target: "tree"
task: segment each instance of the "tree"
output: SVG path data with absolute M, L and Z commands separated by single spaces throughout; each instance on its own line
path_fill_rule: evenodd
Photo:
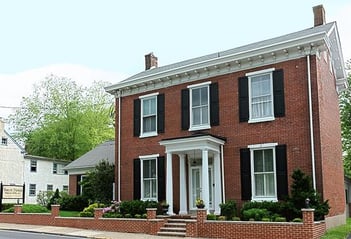
M 342 145 L 344 157 L 344 164 L 345 174 L 351 177 L 351 92 L 350 88 L 348 88 L 340 94 L 340 104 L 341 118 L 342 140 Z M 351 87 L 351 74 L 350 72 L 348 73 L 347 82 L 349 87 Z M 351 60 L 348 60 L 346 65 L 346 69 L 350 71 L 351 69 Z
M 34 85 L 33 93 L 28 97 L 23 98 L 20 109 L 15 114 L 10 116 L 10 121 L 15 131 L 15 138 L 25 144 L 27 153 L 35 155 L 62 159 L 73 160 L 77 158 L 97 145 L 106 140 L 114 138 L 113 119 L 111 116 L 111 108 L 113 108 L 113 97 L 104 91 L 104 87 L 109 83 L 103 82 L 96 82 L 89 88 L 78 86 L 72 79 L 50 75 L 43 81 L 38 84 Z
M 114 171 L 114 165 L 110 164 L 107 160 L 101 160 L 95 168 L 87 173 L 86 177 L 84 177 L 81 183 L 83 190 L 83 196 L 88 198 L 90 201 L 94 202 L 105 203 L 109 203 L 112 199 L 113 193 Z

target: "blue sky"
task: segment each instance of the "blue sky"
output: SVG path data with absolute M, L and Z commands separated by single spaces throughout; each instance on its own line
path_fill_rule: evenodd
M 175 1 L 157 0 L 130 0 L 126 1 L 108 0 L 0 0 L 0 80 L 8 94 L 0 96 L 0 106 L 18 106 L 21 98 L 29 94 L 33 83 L 43 80 L 45 76 L 51 73 L 70 77 L 78 82 L 87 83 L 97 80 L 106 80 L 114 83 L 128 76 L 144 70 L 144 55 L 152 51 L 158 57 L 159 65 L 164 65 L 282 35 L 308 28 L 313 26 L 313 6 L 323 4 L 326 11 L 327 22 L 337 20 L 345 59 L 351 59 L 351 0 L 297 0 L 293 1 L 269 0 L 264 1 L 202 0 L 179 0 Z M 0 118 L 2 113 L 0 108 Z

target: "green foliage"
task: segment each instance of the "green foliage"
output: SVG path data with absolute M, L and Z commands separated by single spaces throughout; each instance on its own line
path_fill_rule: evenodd
M 78 211 L 72 211 L 60 210 L 60 214 L 58 214 L 62 217 L 78 217 L 80 216 L 80 212 Z
M 234 217 L 233 216 L 232 221 L 241 221 L 240 217 Z
M 274 221 L 277 222 L 285 222 L 288 220 L 284 217 L 276 217 Z
M 245 210 L 241 213 L 243 214 L 243 218 L 246 222 L 247 221 L 251 219 L 254 219 L 256 221 L 262 221 L 262 218 L 268 218 L 270 217 L 269 212 L 267 209 L 253 208 Z
M 64 195 L 66 196 L 62 196 L 59 200 L 59 202 L 61 210 L 74 211 L 81 211 L 86 207 L 89 205 L 87 198 L 84 197 L 80 195 L 79 196 L 69 195 Z
M 300 218 L 295 218 L 291 221 L 294 222 L 298 222 L 299 223 L 304 221 Z
M 351 218 L 348 218 L 346 224 L 336 227 L 333 228 L 328 230 L 325 235 L 322 236 L 321 239 L 343 239 L 347 238 L 347 237 L 351 232 Z
M 293 178 L 293 182 L 291 186 L 291 197 L 289 197 L 286 205 L 289 212 L 287 216 L 291 221 L 294 218 L 302 218 L 302 214 L 301 209 L 306 207 L 305 201 L 308 197 L 310 200 L 310 207 L 315 209 L 314 218 L 315 221 L 323 220 L 325 215 L 328 215 L 330 207 L 329 206 L 328 200 L 323 202 L 319 194 L 314 190 L 312 186 L 311 179 L 309 176 L 304 174 L 301 170 L 297 169 L 298 170 L 294 170 L 292 177 Z
M 225 216 L 226 218 L 230 220 L 231 219 L 235 216 L 236 216 L 236 211 L 237 209 L 236 204 L 234 200 L 228 200 L 227 202 L 220 204 L 221 212 L 220 216 Z
M 49 203 L 51 197 L 53 196 L 54 192 L 52 191 L 39 191 L 39 193 L 37 195 L 37 202 L 39 205 L 47 207 L 47 206 Z
M 10 203 L 3 203 L 2 206 L 2 211 L 4 211 L 10 208 L 14 208 L 14 205 L 16 204 Z
M 23 204 L 22 207 L 22 213 L 50 213 L 50 211 L 45 207 L 40 205 L 34 204 Z M 11 207 L 7 209 L 2 212 L 9 212 L 7 213 L 14 212 L 14 207 Z
M 14 136 L 18 141 L 23 142 L 26 146 L 26 150 L 29 154 L 54 158 L 65 159 L 70 161 L 77 158 L 97 145 L 106 140 L 114 138 L 114 134 L 113 123 L 114 117 L 111 117 L 111 109 L 113 105 L 113 97 L 104 91 L 104 87 L 108 84 L 104 82 L 95 82 L 90 88 L 79 86 L 72 80 L 67 78 L 50 75 L 43 80 L 40 84 L 34 85 L 33 93 L 29 96 L 22 99 L 21 106 L 14 114 L 10 116 L 10 120 L 15 132 Z
M 91 204 L 87 207 L 81 212 L 79 213 L 80 217 L 92 217 L 94 216 L 94 212 L 95 208 L 103 208 L 104 206 L 104 204 L 96 203 L 92 203 L 94 204 Z
M 129 215 L 133 216 L 136 214 L 142 214 L 146 213 L 146 205 L 147 205 L 144 201 L 138 200 L 133 200 L 131 201 L 123 201 L 120 206 L 120 212 L 124 215 L 131 214 Z
M 216 220 L 217 218 L 218 217 L 214 214 L 208 214 L 207 216 L 207 220 Z
M 284 202 L 280 202 L 264 201 L 260 202 L 254 201 L 250 202 L 246 202 L 243 206 L 241 210 L 241 213 L 242 215 L 244 211 L 254 208 L 261 209 L 265 209 L 269 212 L 270 218 L 273 222 L 275 218 L 286 214 L 286 203 Z
M 59 203 L 59 200 L 61 197 L 58 189 L 56 189 L 54 194 L 53 195 L 49 200 L 49 204 L 48 202 L 47 207 L 49 209 L 51 209 L 51 205 L 54 205 Z
M 102 160 L 94 169 L 88 172 L 86 177 L 82 180 L 81 184 L 83 187 L 83 196 L 87 198 L 91 201 L 96 202 L 109 203 L 112 198 L 113 189 L 114 175 L 114 165 L 110 164 L 107 160 Z
M 349 88 L 344 91 L 340 94 L 340 108 L 342 136 L 342 146 L 344 154 L 344 164 L 345 174 L 351 177 L 351 119 L 351 88 L 350 90 L 351 82 L 351 60 L 347 60 L 346 67 L 349 71 L 347 78 L 347 82 L 349 86 Z

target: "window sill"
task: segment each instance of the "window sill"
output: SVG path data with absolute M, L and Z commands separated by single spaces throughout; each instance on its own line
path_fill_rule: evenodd
M 252 197 L 252 200 L 251 201 L 261 202 L 265 201 L 269 201 L 276 202 L 278 201 L 277 197 Z
M 275 117 L 267 117 L 265 118 L 251 119 L 249 119 L 248 123 L 258 123 L 263 122 L 274 121 L 275 119 Z
M 149 133 L 146 133 L 139 136 L 139 138 L 141 138 L 154 137 L 158 135 L 157 132 L 153 132 Z
M 189 131 L 193 131 L 200 130 L 209 129 L 212 127 L 209 125 L 201 125 L 199 126 L 191 126 L 189 129 Z

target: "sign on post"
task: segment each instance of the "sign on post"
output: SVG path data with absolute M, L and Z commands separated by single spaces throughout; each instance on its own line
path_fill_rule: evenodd
M 24 203 L 25 189 L 25 185 L 5 185 L 1 183 L 0 188 L 0 213 L 2 210 L 2 200 L 5 199 L 17 199 L 17 203 L 20 199 L 22 199 L 22 203 Z

